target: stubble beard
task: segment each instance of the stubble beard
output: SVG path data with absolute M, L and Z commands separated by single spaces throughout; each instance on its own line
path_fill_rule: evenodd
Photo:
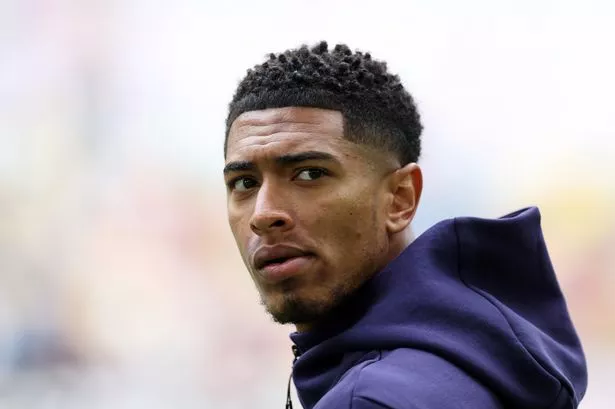
M 268 304 L 265 296 L 261 294 L 261 303 L 274 321 L 280 324 L 307 324 L 317 322 L 327 315 L 333 309 L 340 304 L 352 293 L 351 289 L 340 287 L 330 290 L 325 298 L 316 300 L 308 299 L 304 299 L 291 292 L 284 294 L 282 300 L 274 305 Z
M 268 302 L 266 294 L 260 289 L 261 303 L 275 322 L 282 324 L 313 324 L 322 320 L 333 310 L 347 300 L 386 265 L 376 262 L 377 257 L 372 257 L 370 262 L 362 263 L 365 267 L 346 277 L 344 281 L 324 290 L 320 296 L 313 298 L 297 295 L 296 283 L 291 279 L 279 289 L 282 293 L 282 299 L 272 304 Z M 382 246 L 377 247 L 382 249 L 373 254 L 381 254 L 387 249 Z

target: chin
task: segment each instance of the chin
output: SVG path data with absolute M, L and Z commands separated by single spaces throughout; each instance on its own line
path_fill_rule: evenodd
M 335 307 L 346 298 L 348 294 L 341 288 L 331 290 L 327 290 L 319 294 L 305 294 L 305 291 L 286 291 L 274 294 L 261 296 L 262 303 L 275 322 L 282 324 L 304 324 L 317 322 L 325 316 Z
M 306 299 L 295 294 L 284 294 L 263 299 L 263 303 L 267 311 L 272 317 L 275 322 L 282 324 L 303 324 L 317 321 L 325 315 L 330 309 L 332 304 L 331 300 Z

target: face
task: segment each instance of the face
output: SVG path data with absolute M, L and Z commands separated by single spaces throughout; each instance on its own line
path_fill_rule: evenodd
M 260 294 L 263 303 L 275 320 L 282 323 L 308 324 L 316 321 L 385 265 L 391 257 L 390 212 L 396 201 L 390 177 L 400 165 L 388 154 L 344 139 L 343 118 L 340 112 L 310 108 L 294 107 L 247 112 L 238 117 L 231 126 L 228 137 L 224 176 L 227 185 L 229 222 L 242 257 Z

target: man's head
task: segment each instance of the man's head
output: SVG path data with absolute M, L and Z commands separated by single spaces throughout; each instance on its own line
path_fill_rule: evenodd
M 230 225 L 242 256 L 268 310 L 277 322 L 297 324 L 300 330 L 317 321 L 400 253 L 410 243 L 409 225 L 416 211 L 422 188 L 421 170 L 416 163 L 420 154 L 420 119 L 412 98 L 404 89 L 398 77 L 387 72 L 385 63 L 373 60 L 370 55 L 351 51 L 346 45 L 339 45 L 330 51 L 324 42 L 311 49 L 305 46 L 276 55 L 271 53 L 269 60 L 251 69 L 240 84 L 230 105 L 225 142 L 225 177 L 228 188 L 228 209 Z

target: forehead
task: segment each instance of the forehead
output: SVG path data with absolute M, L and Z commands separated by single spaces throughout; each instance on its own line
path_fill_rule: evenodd
M 315 108 L 299 107 L 289 107 L 246 112 L 239 116 L 233 123 L 229 131 L 227 145 L 227 160 L 255 160 L 262 157 L 273 156 L 299 151 L 316 150 L 332 153 L 342 153 L 353 149 L 356 145 L 344 138 L 343 116 L 340 112 Z

